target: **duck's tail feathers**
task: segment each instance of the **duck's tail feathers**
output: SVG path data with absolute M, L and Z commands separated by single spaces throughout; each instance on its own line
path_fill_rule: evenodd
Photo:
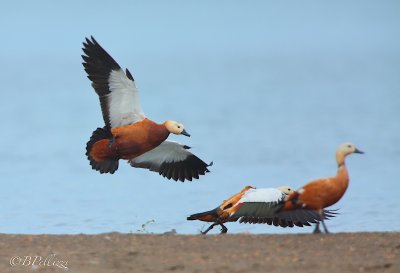
M 210 222 L 214 222 L 219 217 L 218 210 L 219 212 L 219 207 L 215 208 L 215 209 L 199 213 L 194 214 L 187 217 L 187 220 L 197 220 Z
M 97 161 L 92 157 L 91 152 L 94 144 L 102 140 L 108 140 L 113 138 L 113 136 L 110 130 L 106 127 L 102 128 L 98 128 L 93 132 L 91 137 L 86 146 L 86 155 L 92 167 L 92 169 L 99 171 L 101 173 L 109 173 L 113 174 L 118 168 L 119 164 L 119 158 L 117 157 L 108 157 L 105 159 L 101 161 Z

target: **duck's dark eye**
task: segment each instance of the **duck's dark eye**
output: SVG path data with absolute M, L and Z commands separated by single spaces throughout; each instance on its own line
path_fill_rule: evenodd
M 351 148 L 353 146 L 349 145 L 348 144 L 348 148 Z
M 182 127 L 178 126 L 178 130 L 179 129 Z

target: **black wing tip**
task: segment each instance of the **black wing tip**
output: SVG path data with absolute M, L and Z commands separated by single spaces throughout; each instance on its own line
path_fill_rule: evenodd
M 311 224 L 307 222 L 305 222 L 291 221 L 286 219 L 282 219 L 278 217 L 265 217 L 267 218 L 262 217 L 258 217 L 244 216 L 239 219 L 239 223 L 250 224 L 264 224 L 271 225 L 284 228 L 293 228 L 294 226 L 301 227 L 307 226 L 311 226 Z
M 328 210 L 324 209 L 323 212 L 323 214 L 324 220 L 328 220 L 337 216 L 341 214 L 337 211 L 340 209 L 332 209 Z
M 147 169 L 150 171 L 156 172 L 160 175 L 169 180 L 180 181 L 180 182 L 191 181 L 195 179 L 199 179 L 201 175 L 205 175 L 205 174 L 210 172 L 207 167 L 211 165 L 204 162 L 196 156 L 190 153 L 183 161 L 173 162 L 165 162 L 160 165 L 155 164 L 155 165 L 150 162 L 145 162 L 137 163 L 133 161 L 128 162 L 132 167 L 143 168 Z
M 331 217 L 335 217 L 335 215 L 333 215 L 329 214 L 329 209 L 327 214 L 322 217 L 317 211 L 306 209 L 295 209 L 297 210 L 289 211 L 280 211 L 276 216 L 287 221 L 290 221 L 295 225 L 299 227 L 310 226 L 313 224 L 316 224 L 324 219 L 330 219 Z M 324 210 L 324 214 L 327 212 L 327 210 Z
M 96 42 L 97 45 L 98 44 L 97 41 L 94 40 L 93 36 L 90 36 L 90 38 L 86 37 L 85 38 L 84 42 L 82 42 L 83 46 L 82 50 L 87 54 L 87 49 L 94 46 Z M 92 38 L 93 40 L 93 41 L 91 40 Z
M 171 163 L 163 163 L 160 167 L 158 171 L 160 175 L 170 180 L 185 182 L 186 181 L 191 181 L 195 179 L 199 179 L 201 175 L 205 175 L 205 174 L 210 172 L 207 167 L 211 166 L 192 154 L 183 161 Z
M 241 217 L 239 221 L 240 223 L 259 224 L 265 224 L 283 227 L 283 228 L 287 227 L 291 228 L 295 226 L 300 227 L 310 226 L 317 223 L 322 220 L 321 215 L 317 212 L 313 210 L 303 209 L 298 209 L 294 211 L 285 211 L 276 213 L 274 216 L 268 217 L 249 216 L 245 216 Z M 324 219 L 328 219 L 336 216 L 336 210 L 324 210 Z
M 86 42 L 88 44 L 90 43 L 94 44 L 98 44 L 98 43 L 95 39 L 93 35 L 90 35 L 90 37 L 85 37 L 85 38 L 85 42 L 83 42 L 84 43 Z
M 95 39 L 93 35 L 90 35 L 91 42 L 95 44 L 98 44 L 97 40 Z
M 324 213 L 334 214 L 335 215 L 339 215 L 340 214 L 339 209 L 324 209 Z
M 110 111 L 109 100 L 106 96 L 111 93 L 109 86 L 109 76 L 112 71 L 117 71 L 121 69 L 119 65 L 111 56 L 107 51 L 103 49 L 99 43 L 91 36 L 90 38 L 86 37 L 83 43 L 84 47 L 82 49 L 84 54 L 81 56 L 83 61 L 82 64 L 89 80 L 92 82 L 92 86 L 100 98 L 101 107 L 104 121 L 107 126 L 110 126 L 109 115 L 110 117 Z
M 102 77 L 107 76 L 110 70 L 118 70 L 122 68 L 119 65 L 111 56 L 97 41 L 92 35 L 90 38 L 86 37 L 83 43 L 83 47 L 82 49 L 85 54 L 82 57 L 87 65 L 91 67 L 92 72 L 97 72 L 94 74 L 103 74 L 106 72 L 107 75 L 101 75 Z M 86 54 L 86 60 L 84 57 Z
M 133 82 L 134 80 L 134 79 L 131 73 L 128 69 L 127 67 L 125 70 L 126 72 L 125 73 L 128 79 L 132 80 Z

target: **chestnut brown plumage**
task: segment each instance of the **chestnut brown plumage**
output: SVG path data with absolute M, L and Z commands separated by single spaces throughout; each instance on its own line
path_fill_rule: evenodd
M 318 223 L 320 220 L 319 214 L 315 212 L 304 211 L 288 212 L 278 212 L 283 203 L 285 197 L 293 191 L 290 187 L 284 186 L 276 189 L 272 188 L 261 189 L 257 189 L 251 186 L 245 186 L 240 192 L 225 200 L 216 208 L 212 210 L 191 215 L 186 220 L 197 220 L 214 223 L 201 234 L 205 234 L 217 225 L 221 225 L 221 233 L 226 233 L 228 230 L 224 224 L 228 222 L 235 222 L 255 224 L 265 224 L 283 227 L 292 227 L 296 226 L 300 227 L 309 226 L 313 223 Z M 336 212 L 332 211 L 326 211 L 325 218 L 335 217 Z
M 317 179 L 307 184 L 298 190 L 290 194 L 286 199 L 284 205 L 281 210 L 283 212 L 302 210 L 315 211 L 319 213 L 321 217 L 321 221 L 323 225 L 325 232 L 328 233 L 328 230 L 324 222 L 324 209 L 338 202 L 343 196 L 346 191 L 349 184 L 349 174 L 345 162 L 345 158 L 352 153 L 357 153 L 362 154 L 363 152 L 357 149 L 353 143 L 344 143 L 337 148 L 336 155 L 336 160 L 338 167 L 336 176 L 327 178 Z M 319 225 L 317 225 L 314 233 L 320 233 Z
M 86 154 L 93 169 L 103 173 L 114 173 L 118 168 L 120 159 L 128 161 L 132 167 L 148 169 L 154 171 L 167 178 L 182 181 L 196 179 L 208 172 L 208 168 L 212 164 L 207 164 L 188 150 L 186 145 L 166 140 L 171 133 L 179 135 L 190 136 L 182 124 L 169 120 L 159 124 L 145 117 L 140 104 L 137 90 L 133 76 L 128 69 L 122 70 L 118 63 L 105 51 L 92 36 L 83 43 L 83 65 L 88 77 L 92 82 L 92 86 L 99 97 L 105 126 L 94 131 L 86 146 Z

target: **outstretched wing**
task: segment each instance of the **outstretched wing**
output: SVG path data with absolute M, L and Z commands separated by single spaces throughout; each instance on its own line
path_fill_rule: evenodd
M 296 226 L 300 227 L 309 226 L 322 220 L 318 212 L 311 210 L 301 209 L 291 211 L 285 211 L 279 212 L 274 215 L 267 217 L 261 216 L 244 216 L 236 219 L 241 223 L 260 224 L 265 224 L 283 227 L 292 227 Z M 338 214 L 333 210 L 324 210 L 324 220 L 329 219 L 336 216 Z
M 239 208 L 230 216 L 236 218 L 246 217 L 265 218 L 269 218 L 274 217 L 276 213 L 280 206 L 280 202 L 285 198 L 285 194 L 281 191 L 277 189 L 271 188 L 265 188 L 263 189 L 249 189 L 241 198 L 236 205 Z
M 278 189 L 268 188 L 266 189 L 251 189 L 246 192 L 239 201 L 238 204 L 239 209 L 231 215 L 231 219 L 237 220 L 241 223 L 264 224 L 286 227 L 290 227 L 299 226 L 299 227 L 308 226 L 321 220 L 321 216 L 316 211 L 301 209 L 290 211 L 279 211 L 282 206 L 286 195 Z M 335 212 L 325 210 L 325 219 L 335 216 Z
M 87 73 L 88 77 L 92 82 L 92 85 L 99 97 L 104 121 L 108 128 L 116 127 L 131 124 L 143 120 L 145 117 L 139 102 L 138 91 L 135 85 L 134 80 L 130 72 L 126 68 L 126 74 L 121 68 L 117 62 L 103 49 L 92 36 L 90 39 L 86 38 L 83 49 L 85 55 L 82 55 L 84 68 Z
M 183 182 L 187 179 L 191 182 L 193 178 L 198 179 L 199 175 L 203 175 L 207 172 L 209 172 L 208 167 L 212 164 L 207 164 L 189 151 L 188 151 L 190 147 L 171 141 L 165 141 L 157 147 L 133 159 L 129 160 L 130 165 L 134 167 L 148 169 L 151 171 L 157 172 L 168 179 L 179 180 Z
M 316 223 L 322 220 L 322 217 L 317 211 L 305 209 L 295 209 L 297 210 L 287 211 L 281 211 L 276 214 L 276 217 L 283 220 L 295 222 L 299 223 L 303 223 L 303 224 L 307 222 L 312 223 Z M 324 217 L 324 221 L 325 219 L 329 219 L 336 216 L 338 213 L 334 210 L 323 210 Z

